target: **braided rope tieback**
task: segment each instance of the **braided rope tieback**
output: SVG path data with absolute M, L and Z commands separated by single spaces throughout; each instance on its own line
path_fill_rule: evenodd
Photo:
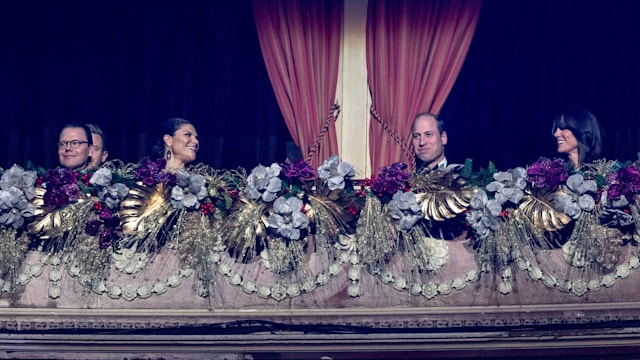
M 329 127 L 332 122 L 335 122 L 340 112 L 340 106 L 336 103 L 331 106 L 328 117 L 324 121 L 320 132 L 318 136 L 314 142 L 313 145 L 309 151 L 305 160 L 308 164 L 309 163 L 320 147 L 323 139 L 329 130 Z
M 409 159 L 409 164 L 411 168 L 415 168 L 415 160 L 413 156 L 413 152 L 411 148 L 407 144 L 404 139 L 403 139 L 392 129 L 389 126 L 386 122 L 382 120 L 378 114 L 373 106 L 370 107 L 370 112 L 374 119 L 380 123 L 383 128 L 400 147 L 402 152 L 405 154 L 407 159 Z

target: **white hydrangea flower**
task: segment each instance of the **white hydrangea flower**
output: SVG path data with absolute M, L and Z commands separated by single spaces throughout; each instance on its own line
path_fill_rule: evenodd
M 330 190 L 344 189 L 345 183 L 345 179 L 355 176 L 355 170 L 352 165 L 346 162 L 340 162 L 337 154 L 325 159 L 321 166 L 317 170 L 319 178 L 325 179 Z
M 0 178 L 0 189 L 5 190 L 9 190 L 12 186 L 23 192 L 26 199 L 30 201 L 35 197 L 35 182 L 37 178 L 37 175 L 35 171 L 25 171 L 21 166 L 14 164 L 11 168 L 4 172 Z
M 28 201 L 22 190 L 14 186 L 13 186 L 5 190 L 0 190 L 0 224 L 18 229 L 24 224 L 26 218 L 34 217 L 35 211 L 35 206 Z
M 562 187 L 564 193 L 557 194 L 554 198 L 554 202 L 556 209 L 563 212 L 572 218 L 577 219 L 583 211 L 592 211 L 595 207 L 595 201 L 591 193 L 597 192 L 597 183 L 593 180 L 585 180 L 581 174 L 575 174 L 570 176 Z
M 275 229 L 277 233 L 284 237 L 293 240 L 299 240 L 301 235 L 301 230 L 306 228 L 309 224 L 309 219 L 302 211 L 303 201 L 295 197 L 286 198 L 280 197 L 274 201 L 273 207 L 274 213 L 269 216 L 268 219 L 269 227 Z
M 274 200 L 281 189 L 282 185 L 282 180 L 278 177 L 280 174 L 281 168 L 278 163 L 274 163 L 268 168 L 262 165 L 259 165 L 253 169 L 247 180 L 247 184 L 244 190 L 245 194 L 249 199 L 256 200 L 262 198 L 263 201 L 270 202 Z
M 387 209 L 390 216 L 394 219 L 399 220 L 401 230 L 406 231 L 410 230 L 415 224 L 417 222 L 424 217 L 421 207 L 417 202 L 415 193 L 411 192 L 404 192 L 399 189 L 393 196 L 391 201 L 387 205 Z

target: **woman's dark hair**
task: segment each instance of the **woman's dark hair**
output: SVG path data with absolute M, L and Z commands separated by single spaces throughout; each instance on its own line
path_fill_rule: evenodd
M 165 144 L 163 139 L 164 135 L 168 135 L 173 136 L 178 129 L 182 126 L 187 124 L 190 125 L 194 125 L 186 119 L 174 117 L 176 118 L 170 118 L 166 120 L 160 124 L 152 146 L 152 155 L 156 158 L 164 157 L 164 148 Z
M 604 130 L 594 114 L 582 108 L 577 107 L 558 113 L 554 116 L 554 120 L 552 128 L 552 136 L 556 129 L 569 130 L 574 134 L 578 142 L 578 159 L 580 164 L 592 161 L 602 155 L 603 151 L 603 144 L 605 135 Z

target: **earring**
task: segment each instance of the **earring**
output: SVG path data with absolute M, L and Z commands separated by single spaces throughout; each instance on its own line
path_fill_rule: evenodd
M 170 150 L 169 150 L 166 152 L 166 156 L 165 157 L 167 161 L 170 160 L 172 155 Z

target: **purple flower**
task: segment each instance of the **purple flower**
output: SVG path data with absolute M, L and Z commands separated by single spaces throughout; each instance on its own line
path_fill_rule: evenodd
M 301 158 L 296 159 L 292 164 L 288 158 L 287 158 L 284 163 L 280 163 L 281 172 L 284 177 L 288 179 L 297 179 L 301 180 L 313 178 L 314 174 L 314 169 L 305 161 Z
M 640 174 L 635 166 L 627 166 L 607 176 L 608 194 L 608 198 L 612 200 L 617 200 L 624 196 L 630 202 L 634 200 L 636 195 L 640 189 Z
M 119 216 L 113 216 L 112 212 L 108 207 L 104 207 L 99 216 L 100 219 L 89 220 L 85 227 L 85 231 L 88 235 L 93 236 L 99 235 L 99 249 L 105 249 L 112 245 L 114 240 L 116 240 L 120 235 L 119 229 L 120 221 Z M 100 231 L 101 225 L 102 227 L 102 231 Z
M 79 199 L 82 195 L 77 183 L 78 174 L 74 171 L 66 169 L 48 169 L 45 175 L 46 192 L 43 199 L 45 207 L 55 206 L 54 207 L 67 205 L 71 201 Z
M 175 174 L 169 173 L 164 171 L 166 164 L 166 160 L 163 158 L 159 158 L 154 161 L 147 157 L 141 158 L 141 165 L 135 172 L 136 176 L 147 186 L 152 186 L 161 183 L 167 184 L 176 182 L 176 178 Z
M 107 207 L 104 207 L 101 212 L 99 216 L 101 220 L 105 221 L 106 220 L 112 218 L 113 215 L 111 210 Z
M 372 187 L 372 191 L 376 194 L 393 196 L 398 190 L 405 190 L 409 188 L 409 184 L 410 174 L 405 171 L 408 165 L 398 162 L 382 168 L 379 176 L 373 180 Z
M 532 184 L 532 187 L 537 188 L 547 188 L 554 192 L 561 184 L 567 180 L 568 176 L 567 170 L 565 169 L 563 160 L 558 158 L 557 158 L 552 161 L 548 158 L 540 157 L 536 162 L 529 166 L 527 170 L 527 181 Z
M 101 249 L 105 249 L 112 245 L 113 241 L 117 238 L 116 234 L 113 230 L 105 228 L 100 235 L 99 240 L 99 248 Z
M 92 236 L 96 236 L 98 234 L 100 227 L 103 223 L 99 220 L 95 219 L 86 223 L 85 227 L 85 231 L 88 235 Z

